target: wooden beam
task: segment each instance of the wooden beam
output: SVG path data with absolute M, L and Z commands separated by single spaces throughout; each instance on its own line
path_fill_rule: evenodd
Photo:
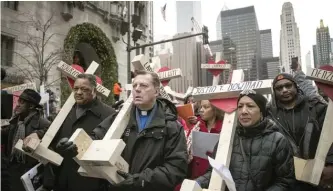
M 71 79 L 76 79 L 79 74 L 81 74 L 82 73 L 69 65 L 62 61 L 58 64 L 57 68 L 58 67 L 67 77 L 73 78 Z M 98 83 L 97 84 L 96 89 L 98 93 L 99 93 L 105 96 L 106 97 L 108 97 L 111 91 L 106 88 L 102 85 Z M 94 61 L 93 60 L 92 64 L 97 64 L 98 67 L 98 64 Z
M 201 64 L 201 69 L 222 69 L 220 70 L 224 69 L 222 70 L 227 69 L 231 69 L 231 64 Z
M 223 127 L 221 131 L 217 150 L 216 154 L 215 159 L 223 164 L 227 167 L 229 167 L 233 146 L 234 137 L 236 129 L 237 123 L 237 118 L 236 111 L 235 111 L 231 113 L 225 113 L 223 123 Z M 225 190 L 225 183 L 220 175 L 213 169 L 212 174 L 210 179 L 209 190 Z M 244 74 L 243 70 L 234 70 L 233 73 L 232 79 L 232 83 L 238 83 L 243 81 L 244 79 Z
M 157 73 L 159 77 L 160 81 L 168 80 L 180 77 L 182 77 L 182 73 L 180 68 L 176 68 L 178 69 L 167 70 L 169 71 L 159 72 Z
M 2 89 L 5 90 L 10 94 L 14 93 L 12 92 L 24 91 L 26 89 L 32 89 L 36 91 L 37 91 L 36 84 L 34 83 L 27 83 L 19 85 L 6 88 Z
M 333 85 L 333 72 L 331 71 L 324 70 L 315 68 L 307 68 L 306 77 L 309 79 L 319 82 L 324 83 L 329 85 Z
M 214 86 L 198 87 L 194 88 L 192 95 L 193 95 L 194 100 L 216 99 L 233 98 L 238 97 L 241 91 L 248 89 L 252 89 L 261 94 L 270 94 L 271 92 L 272 80 L 258 80 L 260 81 L 256 81 L 236 82 L 229 84 L 218 85 Z

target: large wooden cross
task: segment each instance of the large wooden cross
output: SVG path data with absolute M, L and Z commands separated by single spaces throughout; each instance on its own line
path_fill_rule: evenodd
M 215 58 L 215 63 L 213 60 L 209 60 L 208 63 L 209 64 L 201 64 L 201 69 L 209 69 L 209 70 L 213 75 L 213 85 L 218 85 L 218 84 L 220 77 L 220 73 L 225 69 L 229 69 L 230 71 L 231 66 L 230 64 L 226 64 L 222 59 L 222 54 L 219 52 L 217 52 Z
M 29 142 L 27 146 L 31 152 L 26 152 L 22 150 L 23 140 L 19 140 L 15 146 L 15 148 L 24 153 L 38 160 L 44 164 L 50 162 L 58 166 L 62 163 L 63 158 L 57 153 L 53 151 L 48 148 L 51 143 L 53 139 L 56 135 L 73 106 L 75 104 L 74 93 L 72 92 L 48 129 L 41 141 L 32 139 Z M 56 68 L 64 73 L 69 76 L 75 79 L 81 72 L 74 69 L 69 65 L 61 61 Z M 92 62 L 88 68 L 85 73 L 89 74 L 93 74 L 96 70 L 98 68 L 98 64 L 96 62 Z M 107 96 L 110 91 L 105 88 L 97 88 L 98 92 L 106 96 Z
M 73 159 L 81 166 L 78 171 L 83 176 L 107 179 L 112 184 L 118 183 L 124 179 L 118 175 L 116 171 L 120 170 L 128 172 L 129 165 L 127 163 L 121 156 L 121 154 L 126 145 L 121 138 L 128 124 L 130 117 L 133 104 L 133 97 L 131 94 L 123 105 L 123 106 L 106 134 L 102 140 L 92 140 L 83 129 L 77 129 L 69 140 L 72 141 L 78 146 L 79 154 Z M 146 59 L 145 55 L 137 55 L 132 61 L 132 63 L 136 69 L 141 70 L 153 71 Z M 167 93 L 165 92 L 164 87 L 160 83 L 160 95 L 165 98 L 171 100 Z
M 328 67 L 331 71 L 323 69 L 309 68 L 307 70 L 306 77 L 322 84 L 317 83 L 317 86 L 322 89 L 328 97 L 329 101 L 319 141 L 317 146 L 316 153 L 314 159 L 305 160 L 305 159 L 294 157 L 295 174 L 297 179 L 304 182 L 310 183 L 314 185 L 318 185 L 320 181 L 321 175 L 324 168 L 325 164 L 326 157 L 331 146 L 333 142 L 333 137 L 332 139 L 333 131 L 333 118 L 332 120 L 333 112 L 333 101 L 332 103 L 333 97 L 333 67 Z
M 244 76 L 243 70 L 234 70 L 232 78 L 232 83 L 230 84 L 194 88 L 192 95 L 195 100 L 203 100 L 237 98 L 242 91 L 248 89 L 252 89 L 261 94 L 270 94 L 272 91 L 271 87 L 272 85 L 272 80 L 249 81 L 243 82 Z M 220 134 L 219 142 L 217 151 L 215 159 L 220 162 L 227 167 L 229 167 L 233 144 L 236 126 L 237 125 L 236 110 L 228 114 L 226 111 L 223 122 L 223 127 Z M 215 170 L 213 170 L 210 180 L 209 189 L 207 190 L 216 191 L 225 190 L 225 183 Z M 193 191 L 200 188 L 191 180 L 185 180 L 182 185 L 182 191 Z

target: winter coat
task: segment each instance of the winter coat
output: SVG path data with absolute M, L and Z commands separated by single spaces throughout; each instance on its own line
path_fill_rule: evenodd
M 2 159 L 5 163 L 3 163 L 5 169 L 2 175 L 6 176 L 7 172 L 9 176 L 8 179 L 10 184 L 11 190 L 16 191 L 23 191 L 25 190 L 20 179 L 21 176 L 36 165 L 38 164 L 38 161 L 31 157 L 25 154 L 25 163 L 21 163 L 16 161 L 10 161 L 11 155 L 12 147 L 14 147 L 13 142 L 17 129 L 18 117 L 14 117 L 9 123 L 10 123 L 7 127 L 2 127 L 1 136 L 7 138 L 7 143 L 5 149 L 4 155 Z M 25 137 L 33 133 L 37 133 L 38 136 L 41 140 L 50 125 L 50 122 L 44 118 L 37 112 L 37 113 L 30 118 L 30 120 L 26 121 L 25 126 Z
M 267 109 L 268 113 L 268 117 L 273 120 L 276 124 L 280 132 L 288 139 L 289 145 L 293 151 L 293 155 L 302 158 L 306 159 L 310 159 L 314 158 L 319 140 L 322 127 L 325 119 L 327 104 L 320 99 L 316 96 L 312 95 L 312 99 L 306 95 L 299 89 L 295 106 L 291 109 L 285 109 L 279 102 L 275 100 L 273 95 L 273 101 L 269 104 Z M 317 189 L 316 187 L 309 184 L 297 181 L 293 190 L 312 191 Z M 333 163 L 333 147 L 332 145 L 326 158 L 326 165 L 330 164 L 331 166 Z
M 284 191 L 290 189 L 295 180 L 293 158 L 288 142 L 282 134 L 278 132 L 276 125 L 270 119 L 266 119 L 259 124 L 253 127 L 244 128 L 238 125 L 233 144 L 233 148 L 229 168 L 232 176 L 235 182 L 237 191 L 258 191 L 262 190 L 277 191 Z M 212 170 L 210 167 L 207 173 L 196 180 L 203 188 L 208 188 Z M 214 150 L 213 157 L 215 158 L 217 149 L 217 144 Z M 245 157 L 243 155 L 240 143 L 241 141 Z
M 55 148 L 55 146 L 61 138 L 70 138 L 73 133 L 79 128 L 84 129 L 86 133 L 95 139 L 102 139 L 104 136 L 106 131 L 101 132 L 96 128 L 98 124 L 102 122 L 106 118 L 111 115 L 114 114 L 114 110 L 106 104 L 102 103 L 99 99 L 95 99 L 92 104 L 90 108 L 85 111 L 78 119 L 76 116 L 76 109 L 77 105 L 75 104 L 69 113 L 58 132 L 52 143 L 52 147 Z M 105 186 L 106 182 L 105 180 L 94 178 L 81 176 L 78 172 L 79 166 L 72 158 L 64 158 L 61 166 L 57 167 L 53 166 L 55 177 L 55 182 L 52 183 L 49 172 L 46 176 L 49 181 L 44 186 L 51 188 L 54 186 L 54 191 L 99 191 L 104 189 L 103 186 Z
M 195 156 L 194 155 L 190 163 L 189 164 L 188 178 L 193 179 L 197 178 L 200 176 L 204 175 L 209 167 L 209 161 L 206 159 Z M 215 127 L 212 129 L 211 129 L 210 133 L 214 133 L 219 134 L 221 131 L 223 122 L 222 120 L 218 120 L 217 122 L 216 120 Z M 205 121 L 202 120 L 199 115 L 198 120 L 200 121 L 199 130 L 200 132 L 204 132 L 208 133 L 208 130 Z M 212 150 L 209 150 L 206 152 L 207 156 L 212 156 L 213 149 L 212 147 Z M 179 191 L 181 187 L 181 184 L 178 184 L 174 190 L 175 191 Z M 189 134 L 191 134 L 193 127 L 192 128 L 188 133 Z
M 113 89 L 114 96 L 115 95 L 121 95 L 119 94 L 123 91 L 122 90 L 119 84 L 117 83 L 115 83 Z
M 170 191 L 187 176 L 187 155 L 185 135 L 183 128 L 177 120 L 177 112 L 175 107 L 170 101 L 158 98 L 156 102 L 157 106 L 156 112 L 151 114 L 154 115 L 152 122 L 148 123 L 146 128 L 139 132 L 135 113 L 136 107 L 132 108 L 130 119 L 122 137 L 123 141 L 127 144 L 123 151 L 122 156 L 129 165 L 129 173 L 138 175 L 140 177 L 136 180 L 135 185 L 140 185 L 133 188 L 126 188 L 110 186 L 109 191 Z M 115 116 L 106 119 L 100 126 L 100 128 L 109 126 L 113 121 Z

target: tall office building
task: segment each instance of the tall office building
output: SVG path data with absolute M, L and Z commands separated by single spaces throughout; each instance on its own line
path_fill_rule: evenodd
M 216 25 L 216 39 L 218 40 L 222 39 L 222 22 L 221 11 L 217 18 Z
M 306 65 L 306 69 L 304 70 L 307 70 L 307 68 L 311 68 L 312 67 L 311 60 L 311 53 L 309 50 L 305 57 L 306 61 L 305 59 Z
M 202 42 L 197 42 L 196 37 L 191 37 L 193 38 L 188 38 L 172 42 L 173 48 L 172 64 L 171 64 L 170 68 L 174 69 L 175 68 L 180 68 L 184 77 L 180 79 L 171 80 L 169 84 L 170 84 L 171 89 L 177 92 L 181 93 L 185 93 L 189 86 L 197 87 L 201 80 L 201 69 L 200 65 L 204 60 L 204 51 Z M 177 34 L 172 38 L 174 38 L 185 36 L 192 34 L 193 33 L 183 33 Z
M 260 79 L 262 80 L 267 79 L 273 79 L 280 73 L 279 64 L 279 57 L 272 57 L 270 58 L 262 58 L 261 62 L 263 66 L 262 69 L 263 67 L 262 71 L 263 71 Z
M 264 58 L 269 58 L 273 57 L 273 51 L 272 40 L 272 36 L 271 29 L 268 29 L 264 30 L 260 30 L 260 34 L 261 50 L 261 57 Z
M 282 13 L 280 17 L 281 21 L 280 42 L 280 61 L 281 67 L 283 72 L 291 73 L 290 64 L 291 66 L 291 59 L 294 57 L 298 57 L 299 62 L 301 63 L 301 54 L 300 41 L 299 30 L 297 24 L 295 20 L 293 7 L 291 3 L 290 2 L 286 2 L 285 4 L 284 2 L 282 9 Z
M 259 28 L 255 11 L 254 6 L 249 6 L 251 7 L 246 7 L 237 9 L 221 11 L 220 15 L 221 19 L 222 30 L 223 52 L 224 59 L 228 61 L 228 63 L 232 64 L 234 69 L 244 69 L 245 76 L 245 80 L 254 80 L 259 79 L 259 69 L 258 71 L 260 56 L 261 58 L 260 35 Z M 225 76 L 228 80 L 228 72 L 224 72 Z
M 331 63 L 333 63 L 333 38 L 331 38 Z
M 194 18 L 198 23 L 201 27 L 202 26 L 201 15 L 201 1 L 176 1 L 177 22 L 177 33 L 180 33 L 191 32 L 192 27 L 192 23 L 191 18 L 194 17 Z
M 314 67 L 317 68 L 318 66 L 318 58 L 317 49 L 317 45 L 313 45 L 313 53 Z
M 318 67 L 325 65 L 330 63 L 331 45 L 331 41 L 330 37 L 329 28 L 324 26 L 323 20 L 320 20 L 320 26 L 321 27 L 317 28 L 316 35 L 317 50 L 318 62 Z

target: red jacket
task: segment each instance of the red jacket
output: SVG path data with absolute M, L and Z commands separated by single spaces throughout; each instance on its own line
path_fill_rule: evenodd
M 199 157 L 193 156 L 193 158 L 190 164 L 189 165 L 189 178 L 193 180 L 205 174 L 209 166 L 209 161 L 206 159 L 201 158 Z M 221 131 L 223 122 L 222 120 L 218 120 L 215 124 L 215 128 L 211 129 L 211 132 L 209 133 L 215 133 L 219 134 Z M 200 125 L 199 125 L 201 133 L 202 132 L 208 132 L 208 129 L 205 122 L 199 117 L 198 118 L 199 122 L 200 120 Z M 181 184 L 179 184 L 175 187 L 174 191 L 179 191 L 181 187 Z M 207 151 L 208 156 L 211 156 L 212 153 L 214 148 L 213 147 L 211 151 Z M 186 136 L 188 137 L 189 136 L 194 125 L 190 127 L 190 130 Z
M 191 179 L 195 179 L 199 177 L 200 176 L 204 175 L 209 166 L 209 163 L 207 159 L 202 158 L 194 156 L 193 155 L 193 159 L 189 165 L 190 165 L 189 168 L 191 172 L 191 176 L 190 177 Z M 212 128 L 210 133 L 215 133 L 219 134 L 221 131 L 223 122 L 222 120 L 218 120 L 215 124 L 215 128 Z M 200 131 L 203 132 L 207 132 L 208 134 L 208 130 L 205 122 L 200 119 L 201 120 L 200 127 Z M 214 148 L 213 148 L 209 151 L 207 151 L 207 155 L 210 156 L 211 156 L 212 153 Z
M 81 72 L 82 73 L 86 72 L 84 70 L 81 66 L 76 64 L 72 64 L 71 66 L 75 69 Z M 75 80 L 74 80 L 71 78 L 67 77 L 68 82 L 71 88 L 73 89 Z M 102 81 L 100 77 L 96 76 L 96 81 L 98 84 L 102 84 Z

